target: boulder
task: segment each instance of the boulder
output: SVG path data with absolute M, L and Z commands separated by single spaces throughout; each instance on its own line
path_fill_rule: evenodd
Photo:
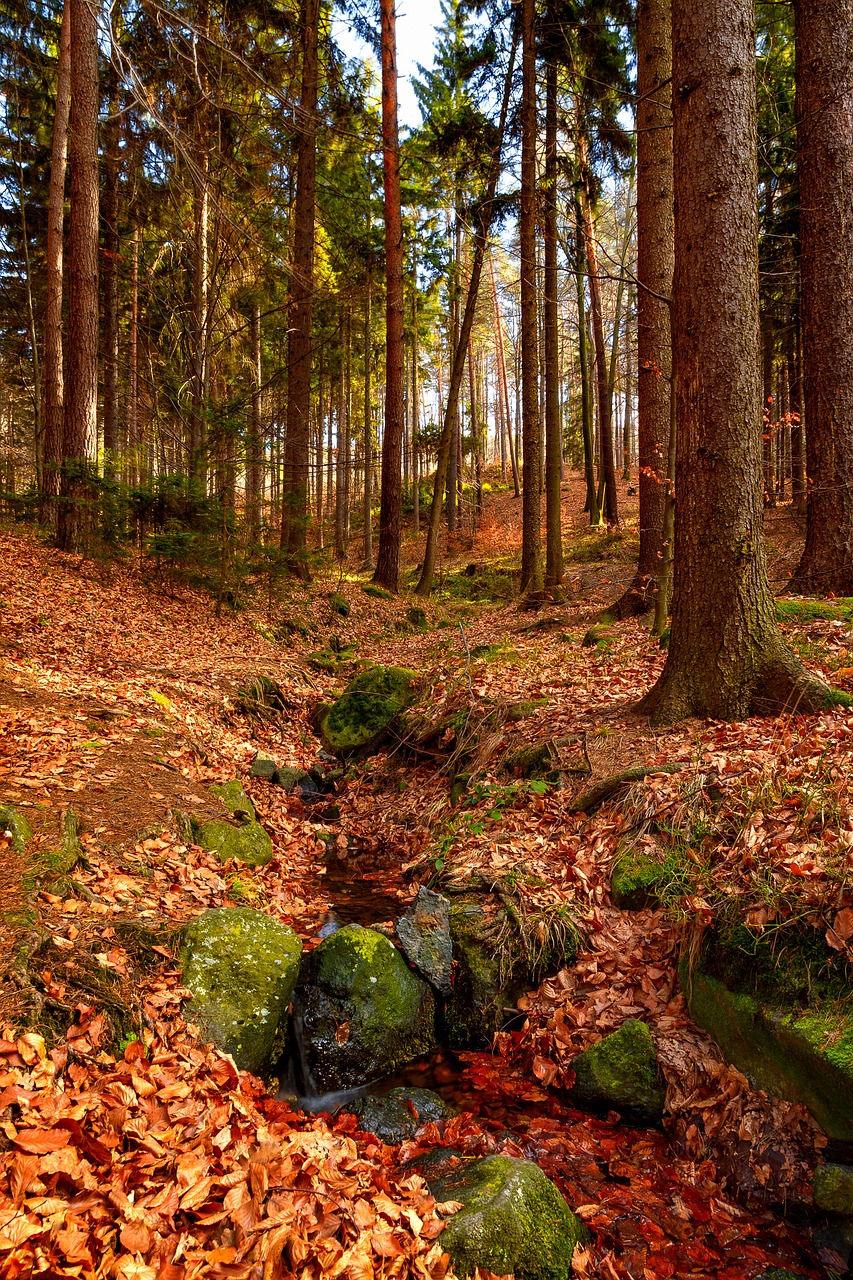
M 576 1077 L 572 1092 L 573 1101 L 583 1106 L 613 1109 L 640 1123 L 657 1123 L 662 1117 L 665 1098 L 665 1088 L 660 1072 L 654 1043 L 647 1025 L 635 1019 L 628 1019 L 616 1030 L 574 1058 L 571 1065 Z
M 181 957 L 184 984 L 192 993 L 192 1001 L 184 1008 L 187 1020 L 198 1022 L 212 1041 L 225 1052 L 231 1054 L 238 1068 L 263 1076 L 271 1071 L 283 1051 L 288 1011 L 299 969 L 302 945 L 294 931 L 261 912 L 247 907 L 211 909 L 192 921 L 185 929 Z
M 360 1129 L 374 1134 L 382 1141 L 389 1144 L 398 1144 L 413 1136 L 422 1125 L 432 1122 L 442 1122 L 456 1114 L 439 1095 L 427 1089 L 399 1087 L 384 1095 L 368 1095 L 351 1104 L 348 1110 L 358 1117 Z
M 450 1219 L 440 1237 L 441 1248 L 449 1253 L 458 1276 L 471 1276 L 478 1267 L 501 1276 L 513 1274 L 517 1280 L 564 1280 L 571 1275 L 574 1247 L 588 1238 L 585 1227 L 568 1206 L 559 1190 L 534 1162 L 505 1156 L 491 1156 L 466 1164 L 456 1172 L 429 1183 L 431 1193 L 440 1201 L 459 1201 L 465 1206 Z
M 328 597 L 328 601 L 331 611 L 340 616 L 347 617 L 350 613 L 351 607 L 349 602 L 341 593 L 331 593 Z
M 415 701 L 416 672 L 405 668 L 374 666 L 360 673 L 348 684 L 344 692 L 316 721 L 325 749 L 339 758 L 371 755 L 385 742 L 399 713 Z
M 429 623 L 427 615 L 423 608 L 419 606 L 411 606 L 407 611 L 405 616 L 407 623 L 413 627 L 416 631 L 423 632 L 428 631 Z
M 253 760 L 250 772 L 251 777 L 269 781 L 274 779 L 277 769 L 277 764 L 273 757 L 263 751 L 258 751 Z
M 257 821 L 251 820 L 240 826 L 221 820 L 210 820 L 201 827 L 196 838 L 199 845 L 204 849 L 215 853 L 223 863 L 231 859 L 238 859 L 250 866 L 264 866 L 272 860 L 274 853 L 270 836 Z
M 273 781 L 291 794 L 297 794 L 303 797 L 317 795 L 319 790 L 316 780 L 307 771 L 294 767 L 282 766 L 277 768 Z
M 412 904 L 398 921 L 396 928 L 404 953 L 412 965 L 443 995 L 449 995 L 452 989 L 451 980 L 453 953 L 449 919 L 449 903 L 443 896 L 422 886 Z
M 296 991 L 294 1005 L 302 1047 L 306 1090 L 319 1094 L 349 1088 L 380 1078 L 430 1050 L 434 1042 L 434 996 L 428 985 L 411 972 L 399 951 L 378 931 L 349 924 L 325 939 L 305 960 Z
M 211 794 L 221 799 L 230 813 L 235 816 L 244 814 L 253 819 L 257 818 L 254 807 L 242 784 L 239 779 L 235 778 L 225 783 L 215 785 L 210 788 Z
M 828 1163 L 816 1168 L 813 1177 L 813 1200 L 816 1207 L 825 1211 L 846 1216 L 853 1217 L 853 1168 L 835 1163 Z

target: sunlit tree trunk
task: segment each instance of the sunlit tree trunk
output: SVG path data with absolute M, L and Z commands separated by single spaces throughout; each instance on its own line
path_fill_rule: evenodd
M 118 432 L 119 402 L 119 331 L 118 308 L 119 220 L 119 109 L 117 75 L 111 65 L 110 70 L 109 115 L 104 130 L 105 153 L 104 160 L 103 241 L 103 421 L 104 475 L 114 475 L 116 459 L 120 448 Z
M 373 431 L 371 397 L 372 393 L 371 386 L 372 349 L 371 328 L 372 276 L 368 270 L 365 297 L 363 352 L 364 376 L 363 433 L 364 473 L 363 512 L 363 569 L 373 570 L 372 509 L 373 461 Z
M 521 592 L 536 592 L 542 588 L 540 489 L 541 447 L 541 427 L 539 419 L 537 291 L 536 268 L 536 58 L 535 35 L 535 0 L 521 0 L 522 57 L 521 153 L 521 198 L 519 224 L 521 298 L 521 374 L 522 396 L 523 482 Z
M 559 393 L 557 220 L 557 67 L 554 43 L 558 25 L 558 0 L 549 0 L 547 19 L 550 41 L 546 73 L 544 229 L 544 308 L 545 422 L 546 559 L 545 586 L 551 588 L 558 586 L 563 580 L 562 513 L 562 450 Z

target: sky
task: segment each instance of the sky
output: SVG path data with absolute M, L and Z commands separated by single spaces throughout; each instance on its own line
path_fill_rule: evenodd
M 417 63 L 428 67 L 432 66 L 435 29 L 442 22 L 440 0 L 397 0 L 397 20 L 399 120 L 401 125 L 413 127 L 420 123 L 421 117 L 410 81 L 410 75 L 417 75 Z M 373 61 L 378 73 L 378 65 L 369 48 L 352 33 L 342 17 L 336 15 L 333 28 L 335 35 L 345 52 L 351 56 L 368 57 Z

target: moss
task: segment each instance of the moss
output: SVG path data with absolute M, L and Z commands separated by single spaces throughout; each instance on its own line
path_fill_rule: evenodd
M 235 778 L 223 784 L 214 785 L 210 789 L 211 794 L 223 800 L 230 814 L 247 813 L 254 819 L 256 815 L 252 802 L 246 793 L 240 780 Z
M 595 647 L 600 649 L 606 647 L 612 642 L 613 634 L 606 625 L 597 624 L 587 630 L 583 638 L 582 647 Z
M 40 852 L 25 880 L 25 885 L 29 887 L 37 883 L 43 886 L 50 891 L 70 895 L 74 893 L 74 887 L 68 878 L 84 854 L 80 838 L 81 828 L 80 818 L 70 806 L 63 814 L 59 848 Z
M 308 653 L 305 659 L 307 666 L 311 669 L 329 674 L 333 674 L 337 671 L 339 664 L 339 660 L 338 655 L 329 651 L 321 650 L 318 650 Z
M 853 696 L 841 690 L 834 688 L 828 688 L 825 698 L 827 709 L 842 708 L 848 709 L 853 707 Z
M 201 847 L 216 854 L 223 863 L 231 859 L 238 859 L 250 866 L 262 866 L 270 862 L 274 855 L 271 839 L 269 835 L 257 821 L 249 821 L 239 828 L 225 821 L 213 820 L 204 824 L 200 829 L 197 839 Z
M 12 807 L 8 805 L 0 805 L 0 829 L 10 834 L 12 847 L 19 856 L 24 856 L 26 852 L 26 844 L 32 837 L 32 830 L 25 817 Z
M 459 1171 L 431 1184 L 430 1188 L 440 1199 L 460 1201 L 465 1207 L 449 1220 L 441 1236 L 441 1248 L 449 1253 L 459 1276 L 470 1276 L 478 1267 L 499 1275 L 515 1275 L 518 1280 L 562 1280 L 571 1275 L 574 1247 L 587 1239 L 586 1229 L 568 1206 L 560 1192 L 535 1163 L 506 1156 L 490 1156 L 463 1166 Z
M 728 1059 L 749 1077 L 753 1084 L 772 1095 L 805 1105 L 829 1139 L 853 1141 L 853 1018 L 839 1005 L 817 1006 L 805 1010 L 775 1005 L 731 988 L 699 969 L 690 972 L 685 960 L 679 970 L 692 1018 L 715 1038 Z
M 329 605 L 332 611 L 342 617 L 346 617 L 350 614 L 351 608 L 349 601 L 344 596 L 339 593 L 331 593 L 328 598 Z
M 624 910 L 640 910 L 656 904 L 660 901 L 659 891 L 665 877 L 665 870 L 663 865 L 647 855 L 627 851 L 619 857 L 613 868 L 611 876 L 611 894 L 615 905 Z
M 406 620 L 416 631 L 423 632 L 427 631 L 429 626 L 428 618 L 425 611 L 420 606 L 411 606 L 407 611 L 405 616 Z
M 507 709 L 507 717 L 510 722 L 519 722 L 531 716 L 549 704 L 549 699 L 544 698 L 540 699 L 522 701 L 510 705 Z
M 843 1165 L 829 1163 L 816 1168 L 813 1177 L 813 1200 L 816 1207 L 825 1211 L 853 1217 L 853 1168 Z
M 832 620 L 853 623 L 853 598 L 839 598 L 832 600 L 810 600 L 804 599 L 778 600 L 775 603 L 777 621 L 803 624 L 819 620 Z
M 184 1014 L 188 1019 L 199 1022 L 216 1045 L 233 1056 L 238 1068 L 262 1075 L 270 1070 L 283 1050 L 287 1014 L 298 973 L 302 944 L 295 932 L 265 914 L 246 907 L 216 909 L 206 912 L 186 927 L 181 957 L 184 984 L 194 995 Z
M 348 685 L 342 696 L 330 707 L 319 725 L 325 748 L 336 755 L 369 754 L 381 745 L 397 715 L 414 701 L 417 676 L 415 672 L 406 668 L 375 666 L 357 675 Z
M 362 589 L 367 596 L 372 598 L 384 600 L 390 600 L 394 599 L 394 595 L 390 592 L 383 588 L 374 584 L 366 584 Z
M 703 971 L 719 979 L 731 988 L 754 996 L 766 1002 L 791 1007 L 822 1004 L 845 999 L 849 992 L 853 975 L 842 955 L 828 948 L 823 931 L 799 922 L 778 929 L 766 928 L 760 932 L 748 928 L 731 908 L 729 914 L 721 913 L 714 931 L 706 940 L 702 963 Z
M 328 937 L 307 957 L 296 995 L 301 1020 L 310 1082 L 320 1092 L 351 1087 L 390 1072 L 430 1049 L 434 1043 L 434 998 L 429 987 L 411 972 L 401 954 L 382 933 L 350 924 Z
M 660 1073 L 654 1043 L 648 1026 L 634 1019 L 628 1019 L 618 1029 L 576 1057 L 571 1064 L 577 1078 L 572 1092 L 575 1100 L 587 1106 L 614 1108 L 637 1120 L 655 1122 L 662 1116 L 666 1091 Z

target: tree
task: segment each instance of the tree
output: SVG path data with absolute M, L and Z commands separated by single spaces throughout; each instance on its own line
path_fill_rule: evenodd
M 546 65 L 545 177 L 543 234 L 544 244 L 545 427 L 546 557 L 545 585 L 550 588 L 560 586 L 563 577 L 562 516 L 562 449 L 559 394 L 558 274 L 557 245 L 557 220 L 558 202 L 557 179 L 558 73 L 556 44 L 559 32 L 557 0 L 549 0 L 547 16 L 548 41 Z
M 386 364 L 385 417 L 382 456 L 379 535 L 374 581 L 392 592 L 398 591 L 402 496 L 401 475 L 404 416 L 404 341 L 403 244 L 397 99 L 396 20 L 394 0 L 381 0 L 382 131 L 385 227 L 386 321 Z
M 70 0 L 70 220 L 68 249 L 69 315 L 63 423 L 63 470 L 57 534 L 58 547 L 66 551 L 80 550 L 83 528 L 83 501 L 86 491 L 85 471 L 95 453 L 97 431 L 99 310 L 98 283 L 99 185 L 98 174 L 98 117 L 99 97 L 97 8 L 88 0 Z
M 670 0 L 637 0 L 637 199 L 638 357 L 637 361 L 639 504 L 640 543 L 637 570 L 629 587 L 611 610 L 619 618 L 645 613 L 652 606 L 661 562 L 666 478 L 666 457 L 670 427 L 671 367 L 670 298 L 674 265 L 672 119 L 671 88 L 672 61 Z
M 521 592 L 536 592 L 542 588 L 540 490 L 541 434 L 539 415 L 539 374 L 536 265 L 536 86 L 535 0 L 521 0 L 522 79 L 521 130 L 521 199 L 519 223 L 521 296 L 521 360 L 522 406 L 523 490 Z
M 831 695 L 825 685 L 805 671 L 780 638 L 767 576 L 764 540 L 758 299 L 755 38 L 752 0 L 673 0 L 673 83 L 675 191 L 674 366 L 679 432 L 676 490 L 675 580 L 670 646 L 662 676 L 640 705 L 658 723 L 672 723 L 692 714 L 733 721 L 752 714 L 825 708 Z
M 281 548 L 286 554 L 291 574 L 308 579 L 307 544 L 311 380 L 313 361 L 313 333 L 316 171 L 316 114 L 318 95 L 319 0 L 302 0 L 301 23 L 302 63 L 294 220 L 294 238 L 288 359 L 288 394 L 282 494 Z
M 810 594 L 853 594 L 853 243 L 850 232 L 853 222 L 853 0 L 798 0 L 795 4 L 797 146 L 799 171 L 804 393 L 806 425 L 807 519 L 806 544 L 790 588 Z

